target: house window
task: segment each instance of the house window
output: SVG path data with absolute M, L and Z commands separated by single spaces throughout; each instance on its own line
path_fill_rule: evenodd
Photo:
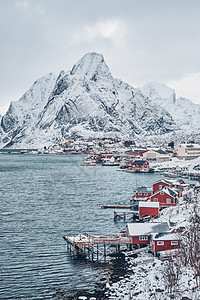
M 143 193 L 138 193 L 138 196 L 141 196 L 142 194 Z
M 153 200 L 154 202 L 158 202 L 158 198 L 154 198 Z
M 142 240 L 148 240 L 148 236 L 139 236 L 139 240 L 141 241 Z
M 159 189 L 162 189 L 163 187 L 163 185 L 159 185 Z
M 171 245 L 178 245 L 178 241 L 171 241 Z
M 164 245 L 164 241 L 157 241 L 157 245 Z
M 166 201 L 167 203 L 171 203 L 171 199 L 169 198 L 167 198 Z
M 145 196 L 148 196 L 148 193 L 144 193 Z
M 164 192 L 160 192 L 161 195 L 164 195 Z

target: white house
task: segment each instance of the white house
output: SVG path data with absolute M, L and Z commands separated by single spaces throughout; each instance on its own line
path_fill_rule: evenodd
M 155 149 L 150 149 L 144 153 L 143 154 L 143 158 L 149 161 L 154 161 L 158 162 L 169 161 L 172 156 L 173 156 L 173 152 L 171 151 L 167 151 L 159 149 L 153 150 Z
M 176 146 L 174 150 L 177 157 L 181 159 L 185 159 L 187 160 L 194 159 L 200 156 L 200 145 L 198 144 L 180 144 Z

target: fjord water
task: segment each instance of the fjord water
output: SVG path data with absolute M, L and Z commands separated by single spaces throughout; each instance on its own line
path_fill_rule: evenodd
M 103 167 L 99 165 L 91 167 L 85 167 L 81 165 L 85 157 L 84 155 L 42 155 L 0 154 L 0 199 L 1 203 L 0 214 L 0 236 L 1 240 L 0 255 L 0 299 L 55 299 L 57 292 L 67 296 L 68 292 L 75 289 L 93 288 L 98 276 L 102 271 L 102 267 L 83 260 L 74 259 L 67 249 L 66 243 L 63 239 L 63 235 L 77 235 L 85 232 L 108 235 L 117 233 L 126 227 L 124 221 L 113 222 L 113 209 L 101 209 L 101 205 L 112 204 L 128 205 L 130 199 L 137 184 L 151 186 L 154 181 L 160 178 L 160 174 L 133 174 L 117 171 L 117 167 Z

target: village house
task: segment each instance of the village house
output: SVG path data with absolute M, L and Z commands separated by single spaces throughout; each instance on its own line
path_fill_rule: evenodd
M 148 172 L 149 170 L 149 162 L 142 160 L 136 160 L 132 162 L 132 166 L 131 169 L 136 172 Z
M 127 151 L 126 150 L 125 155 L 127 155 L 131 157 L 142 157 L 145 152 L 149 150 L 143 149 L 133 149 L 135 150 L 132 149 Z
M 179 198 L 180 196 L 181 198 L 185 182 L 181 179 L 169 180 L 166 179 L 162 179 L 153 184 L 153 193 L 154 193 L 162 189 L 166 186 L 171 187 L 169 188 L 173 188 L 173 190 L 177 192 Z
M 169 227 L 167 222 L 163 222 L 161 223 L 128 223 L 126 226 L 126 235 L 131 239 L 131 243 L 133 244 L 140 245 L 146 245 L 150 244 L 151 236 L 152 234 L 159 233 L 164 233 L 169 232 Z
M 144 201 L 148 199 L 152 194 L 153 193 L 153 189 L 148 187 L 142 186 L 138 186 L 140 187 L 137 187 L 136 191 L 133 197 L 134 200 L 140 201 Z
M 143 159 L 147 160 L 151 162 L 161 162 L 168 161 L 173 157 L 174 153 L 171 151 L 165 151 L 161 149 L 156 150 L 152 149 L 147 150 L 144 154 L 143 152 Z
M 180 144 L 176 146 L 174 150 L 175 154 L 179 159 L 183 159 L 187 160 L 194 159 L 200 156 L 200 145 L 198 144 Z
M 180 238 L 177 233 L 169 232 L 171 233 L 160 233 L 152 235 L 150 243 L 152 250 L 156 252 L 169 250 L 176 249 L 180 247 Z
M 139 204 L 139 217 L 142 216 L 159 216 L 159 202 L 152 202 L 148 201 L 144 202 L 145 201 L 140 201 Z
M 160 207 L 162 207 L 175 206 L 178 200 L 177 201 L 178 194 L 172 189 L 167 186 L 166 186 L 162 189 L 157 191 L 152 195 L 149 198 L 150 201 L 153 202 L 158 202 L 160 203 Z

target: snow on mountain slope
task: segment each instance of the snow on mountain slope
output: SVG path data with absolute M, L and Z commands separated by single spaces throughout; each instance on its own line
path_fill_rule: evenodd
M 39 115 L 47 102 L 49 96 L 55 83 L 56 78 L 55 74 L 51 73 L 37 80 L 29 90 L 17 101 L 12 101 L 7 112 L 1 119 L 1 128 L 3 132 L 2 136 L 0 138 L 2 145 L 8 144 L 8 146 L 12 146 L 13 142 L 17 143 L 17 139 L 21 140 L 25 134 L 26 129 L 29 127 L 33 127 L 37 121 Z
M 171 115 L 164 109 L 143 95 L 139 89 L 135 89 L 122 81 L 113 78 L 106 64 L 102 55 L 95 53 L 88 53 L 73 66 L 72 70 L 66 72 L 62 70 L 57 78 L 52 73 L 36 81 L 29 91 L 18 101 L 12 102 L 6 114 L 1 121 L 1 127 L 3 132 L 0 136 L 0 140 L 1 147 L 38 147 L 43 145 L 61 142 L 69 138 L 98 138 L 107 137 L 132 138 L 137 135 L 163 134 L 178 129 Z
M 165 109 L 170 113 L 180 129 L 188 130 L 192 128 L 196 129 L 200 129 L 200 121 L 199 123 L 200 115 L 200 104 L 195 104 L 191 101 L 187 99 L 181 97 L 181 98 L 176 99 L 175 91 L 163 84 L 155 83 L 149 83 L 138 89 L 143 93 L 143 95 L 149 98 L 153 101 L 158 105 L 158 104 Z

